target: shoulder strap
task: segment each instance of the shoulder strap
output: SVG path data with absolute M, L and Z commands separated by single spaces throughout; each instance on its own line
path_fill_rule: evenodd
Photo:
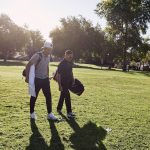
M 39 58 L 35 66 L 36 69 L 37 67 L 40 62 L 42 58 L 42 53 L 40 52 L 36 53 L 39 55 Z

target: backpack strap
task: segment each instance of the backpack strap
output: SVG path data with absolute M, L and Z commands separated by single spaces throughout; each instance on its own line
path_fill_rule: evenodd
M 42 53 L 40 52 L 36 53 L 39 55 L 39 58 L 35 66 L 36 69 L 39 64 L 42 58 Z

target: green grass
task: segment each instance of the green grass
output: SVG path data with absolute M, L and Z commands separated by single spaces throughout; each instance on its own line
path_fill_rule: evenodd
M 5 150 L 44 150 L 48 149 L 53 150 L 102 150 L 106 149 L 111 150 L 150 150 L 150 73 L 132 72 L 126 73 L 119 71 L 100 70 L 97 66 L 89 65 L 83 65 L 79 68 L 75 68 L 74 71 L 75 76 L 85 84 L 85 91 L 81 97 L 71 94 L 73 110 L 77 114 L 77 119 L 73 120 L 65 120 L 59 123 L 49 122 L 46 118 L 47 113 L 44 96 L 41 92 L 38 98 L 35 109 L 39 119 L 34 122 L 29 120 L 29 98 L 26 84 L 22 78 L 21 73 L 24 67 L 22 63 L 15 63 L 11 62 L 6 65 L 1 62 L 0 71 L 0 149 Z M 53 112 L 59 116 L 56 111 L 57 101 L 58 103 L 59 93 L 57 83 L 51 80 L 51 87 L 53 103 Z M 57 67 L 53 65 L 49 67 L 51 74 Z M 66 114 L 66 109 L 64 104 L 63 110 L 64 118 Z M 106 132 L 106 128 L 111 128 L 111 132 Z

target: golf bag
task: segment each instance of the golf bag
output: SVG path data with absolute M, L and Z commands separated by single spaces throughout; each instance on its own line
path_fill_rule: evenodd
M 69 88 L 70 91 L 79 96 L 84 92 L 84 87 L 82 83 L 77 79 L 75 79 L 75 83 Z

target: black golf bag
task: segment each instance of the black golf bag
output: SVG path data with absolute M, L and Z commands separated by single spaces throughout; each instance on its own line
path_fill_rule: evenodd
M 79 96 L 84 92 L 84 87 L 82 83 L 77 79 L 75 79 L 75 81 L 73 85 L 69 88 L 70 91 Z

